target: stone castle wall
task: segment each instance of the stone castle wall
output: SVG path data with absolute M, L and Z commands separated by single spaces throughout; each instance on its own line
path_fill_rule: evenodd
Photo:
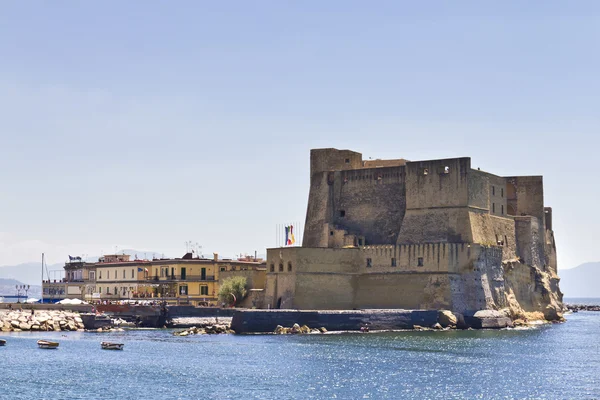
M 318 149 L 311 151 L 311 179 L 303 248 L 269 249 L 265 304 L 273 308 L 321 309 L 379 308 L 448 308 L 458 312 L 469 312 L 480 309 L 510 309 L 512 313 L 540 312 L 550 315 L 547 307 L 560 309 L 562 299 L 556 274 L 556 252 L 552 227 L 552 209 L 543 206 L 543 177 L 502 177 L 471 168 L 471 158 L 460 158 L 411 162 L 404 160 L 362 160 L 362 154 L 346 150 Z

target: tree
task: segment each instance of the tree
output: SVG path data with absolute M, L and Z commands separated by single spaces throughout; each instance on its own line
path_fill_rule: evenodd
M 246 277 L 240 276 L 235 277 L 227 278 L 222 283 L 219 290 L 219 297 L 220 301 L 228 305 L 232 306 L 242 301 L 245 297 L 247 293 L 247 281 Z

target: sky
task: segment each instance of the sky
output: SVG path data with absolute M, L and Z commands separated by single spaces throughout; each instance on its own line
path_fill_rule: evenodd
M 38 260 L 44 251 L 49 263 L 63 262 L 69 255 L 97 255 L 125 248 L 182 256 L 188 240 L 201 245 L 203 254 L 259 254 L 276 245 L 276 224 L 304 221 L 308 196 L 310 148 L 333 147 L 361 152 L 364 158 L 405 158 L 412 160 L 470 156 L 474 167 L 499 175 L 544 175 L 545 204 L 552 207 L 560 269 L 600 260 L 595 235 L 600 219 L 595 211 L 599 195 L 600 3 L 593 1 L 496 2 L 330 1 L 129 1 L 52 1 L 0 2 L 0 266 Z

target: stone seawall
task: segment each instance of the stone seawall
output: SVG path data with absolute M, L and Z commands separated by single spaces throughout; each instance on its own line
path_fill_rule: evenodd
M 330 331 L 360 330 L 361 327 L 367 326 L 372 330 L 412 329 L 416 326 L 430 327 L 438 323 L 438 311 L 432 310 L 333 310 L 308 311 L 286 310 L 240 310 L 233 314 L 231 328 L 237 333 L 260 333 L 273 332 L 278 325 L 285 326 L 292 326 L 296 324 L 312 327 L 323 327 Z
M 485 310 L 466 316 L 446 310 L 419 310 L 387 309 L 379 310 L 372 309 L 368 310 L 313 310 L 309 311 L 289 310 L 239 310 L 234 313 L 230 327 L 237 333 L 273 333 L 278 326 L 289 327 L 295 324 L 307 326 L 311 328 L 324 328 L 328 331 L 345 331 L 360 330 L 365 327 L 371 330 L 388 330 L 411 329 L 420 330 L 450 328 L 500 329 L 513 326 L 513 320 L 501 312 Z

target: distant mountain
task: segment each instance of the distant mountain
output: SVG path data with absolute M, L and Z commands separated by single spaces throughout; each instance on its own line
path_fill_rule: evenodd
M 11 266 L 0 266 L 0 279 L 15 279 L 25 284 L 36 285 L 41 285 L 42 275 L 41 262 L 29 262 Z M 63 277 L 64 263 L 48 264 L 47 269 L 49 273 L 49 278 L 44 269 L 44 279 L 59 279 Z M 148 258 L 152 258 L 153 255 L 159 256 L 162 254 L 157 252 L 139 251 L 131 249 L 125 249 L 118 252 L 120 254 L 129 254 L 132 258 L 136 256 L 143 258 L 145 253 Z M 86 258 L 88 262 L 98 262 L 98 256 L 91 256 Z M 61 271 L 60 273 L 51 271 Z
M 571 298 L 574 297 L 587 297 L 600 298 L 600 262 L 590 262 L 571 269 L 559 270 L 559 275 L 561 279 L 560 284 L 560 288 L 565 297 Z
M 12 266 L 0 266 L 0 279 L 15 279 L 25 284 L 36 285 L 41 285 L 42 275 L 41 262 L 31 262 L 27 263 L 24 263 Z M 64 264 L 53 264 L 47 266 L 48 271 L 59 270 L 63 270 Z M 50 278 L 54 279 L 53 273 L 50 271 Z M 63 277 L 56 273 L 56 279 Z M 44 278 L 48 279 L 45 270 L 44 272 Z
M 0 297 L 5 296 L 17 296 L 17 291 L 14 285 L 21 285 L 25 284 L 25 283 L 15 279 L 4 279 L 0 278 Z M 27 293 L 28 297 L 40 298 L 41 294 L 41 285 L 31 285 Z M 25 291 L 20 294 L 25 295 Z

